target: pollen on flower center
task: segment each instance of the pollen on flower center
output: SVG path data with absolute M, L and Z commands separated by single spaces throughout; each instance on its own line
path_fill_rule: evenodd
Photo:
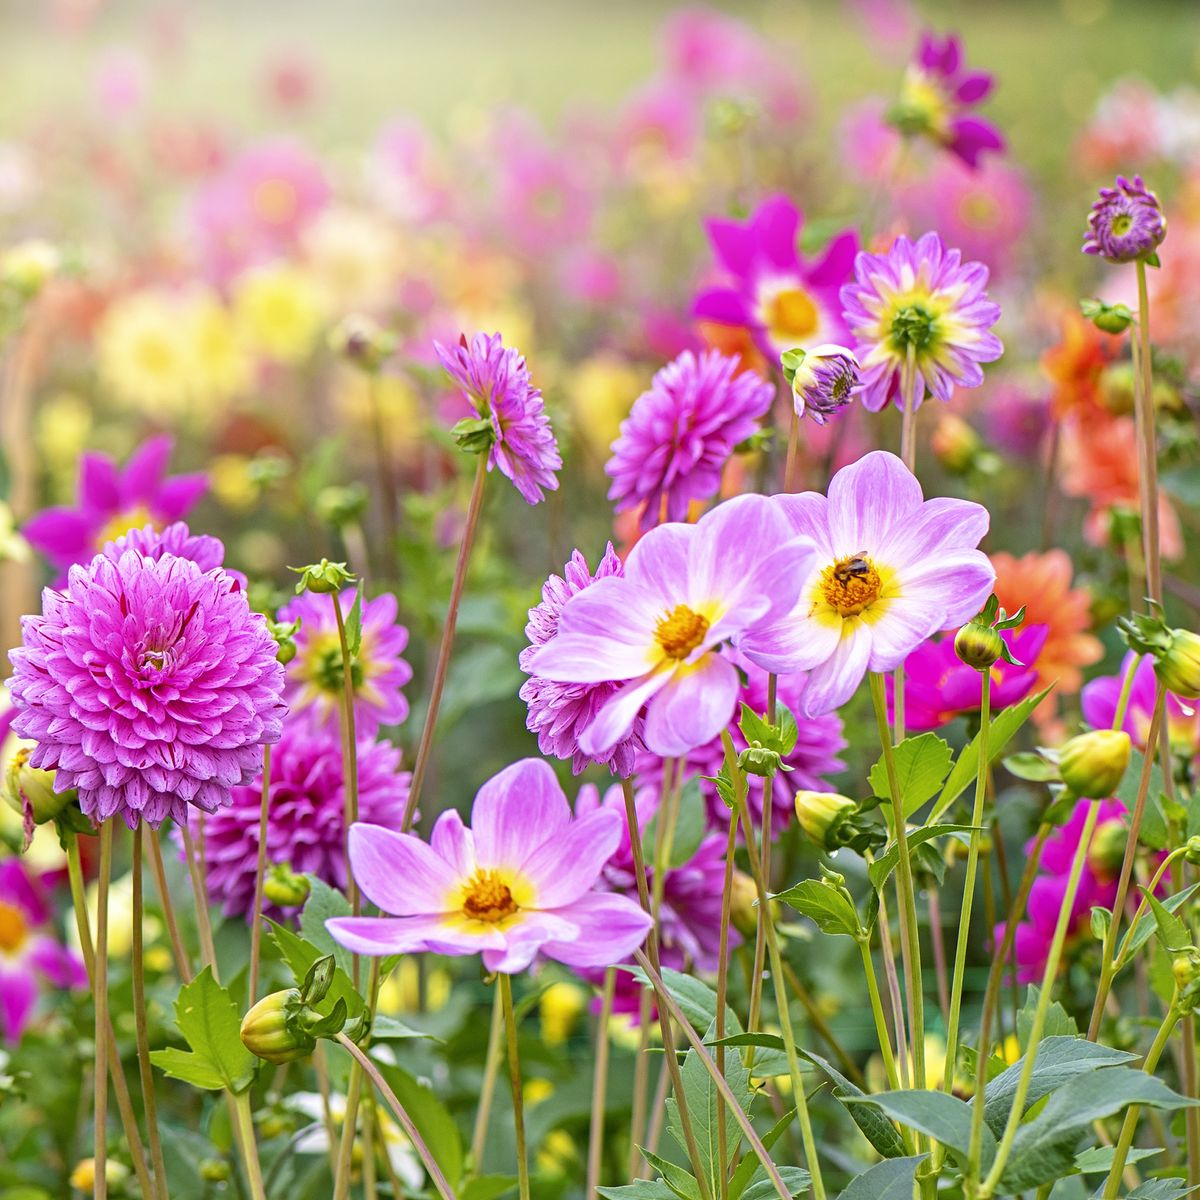
M 27 929 L 24 915 L 20 909 L 0 900 L 0 952 L 11 953 L 19 949 L 26 937 Z
M 157 524 L 147 507 L 141 505 L 120 512 L 109 520 L 96 536 L 95 545 L 99 550 L 109 543 L 116 540 L 132 529 L 142 529 L 148 524 Z
M 668 657 L 682 661 L 702 642 L 710 624 L 706 618 L 685 605 L 680 604 L 660 618 L 656 627 L 656 639 Z
M 476 870 L 467 883 L 462 907 L 464 914 L 470 918 L 496 924 L 519 911 L 509 887 L 495 870 L 481 868 Z
M 801 289 L 791 288 L 779 292 L 767 302 L 765 316 L 765 323 L 772 334 L 799 340 L 811 335 L 818 327 L 819 315 L 815 304 L 808 294 Z
M 879 574 L 871 560 L 860 554 L 839 560 L 826 567 L 822 573 L 821 593 L 826 603 L 844 617 L 860 614 L 879 598 L 882 584 Z
M 934 339 L 936 332 L 936 317 L 921 303 L 909 303 L 897 309 L 892 318 L 890 330 L 890 339 L 896 348 L 906 350 L 910 347 L 919 352 L 927 348 Z

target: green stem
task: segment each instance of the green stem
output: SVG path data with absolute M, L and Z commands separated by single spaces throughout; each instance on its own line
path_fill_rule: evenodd
M 1099 811 L 1100 801 L 1092 801 L 1089 806 L 1060 907 L 1054 935 L 1044 971 L 1041 990 L 1009 1116 L 994 1160 L 978 1194 L 982 1200 L 987 1200 L 994 1194 L 1010 1155 L 1022 1119 L 1036 1061 L 1038 1046 L 1041 1042 L 1064 944 L 1070 927 L 1073 907 Z M 967 1170 L 968 1182 L 978 1177 L 980 1166 L 977 1156 L 973 1154 L 969 1160 Z M 984 1106 L 977 1100 L 980 1110 Z
M 900 1090 L 900 1081 L 882 1004 L 875 967 L 868 938 L 865 934 L 857 939 L 865 974 L 877 1038 L 884 1064 L 889 1090 Z
M 971 822 L 973 828 L 970 837 L 950 997 L 950 1010 L 947 1031 L 947 1050 L 944 1089 L 952 1093 L 959 1045 L 961 1012 L 967 953 L 979 855 L 983 832 L 983 818 L 987 792 L 987 778 L 989 766 L 988 742 L 990 721 L 990 669 L 981 672 L 981 721 L 978 739 L 978 768 Z
M 511 990 L 511 976 L 502 972 L 498 979 L 506 1032 L 507 1048 L 512 1097 L 519 1191 L 520 1200 L 530 1200 L 530 1188 L 524 1116 L 523 1091 L 519 1056 L 518 1037 Z
M 1161 602 L 1162 594 L 1160 552 L 1156 422 L 1153 396 L 1152 363 L 1149 323 L 1150 310 L 1145 262 L 1139 259 L 1136 266 L 1139 305 L 1138 324 L 1140 358 L 1135 397 L 1142 434 L 1143 461 L 1139 474 L 1141 481 L 1143 547 L 1147 574 L 1147 588 L 1152 599 Z
M 1156 895 L 1163 878 L 1172 865 L 1187 853 L 1187 847 L 1183 846 L 1172 851 L 1160 865 L 1148 885 L 1141 889 L 1141 899 L 1114 962 L 1113 971 L 1114 978 L 1122 970 L 1127 961 L 1132 948 L 1132 936 L 1149 905 L 1147 896 Z
M 262 936 L 264 888 L 269 817 L 269 796 L 271 761 L 271 748 L 269 744 L 264 746 L 261 795 L 258 850 L 256 864 L 255 888 L 251 930 L 251 945 L 248 988 L 249 1004 L 253 1005 L 257 999 Z
M 731 811 L 725 851 L 719 943 L 717 989 L 715 1062 L 719 1071 L 725 1074 L 725 1047 L 721 1044 L 726 1035 L 726 1011 L 728 990 L 729 936 L 731 920 L 732 891 L 736 850 L 737 822 Z M 717 1121 L 717 1141 L 719 1156 L 719 1188 L 721 1200 L 726 1200 L 728 1192 L 728 1171 L 727 1116 L 724 1106 L 718 1106 Z M 587 1193 L 589 1200 L 592 1192 Z
M 95 1200 L 104 1200 L 107 1195 L 106 1165 L 107 1156 L 108 1040 L 108 908 L 112 861 L 112 819 L 101 823 L 94 985 L 95 1037 L 94 1123 Z
M 353 662 L 339 593 L 331 593 L 330 598 L 335 615 L 341 655 L 343 680 L 341 710 L 343 774 L 344 787 L 343 842 L 348 881 L 348 895 L 354 917 L 361 914 L 361 898 L 357 884 L 350 869 L 349 841 L 351 826 L 358 820 L 358 790 L 357 741 L 354 702 Z M 352 955 L 352 972 L 355 988 L 359 988 L 360 978 L 359 956 Z M 360 593 L 364 585 L 360 579 L 358 586 Z M 266 804 L 264 787 L 264 814 Z
M 790 963 L 785 958 L 783 965 L 785 979 L 804 1009 L 814 1031 L 825 1043 L 839 1063 L 842 1070 L 856 1085 L 865 1090 L 867 1085 L 861 1069 L 838 1039 L 821 1012 L 814 998 L 795 972 Z
M 219 977 L 215 951 L 215 946 L 202 870 L 190 829 L 189 822 L 185 820 L 179 823 L 192 889 L 200 944 L 202 962 L 211 967 L 214 980 L 219 982 Z
M 796 489 L 799 461 L 799 418 L 793 406 L 790 425 L 783 490 L 787 493 L 793 493 Z
M 487 1048 L 485 1054 L 484 1070 L 472 1138 L 472 1170 L 477 1174 L 482 1173 L 482 1163 L 486 1142 L 492 1104 L 501 1058 L 501 1039 L 503 1035 L 503 1014 L 499 989 L 494 996 Z
M 241 1136 L 239 1141 L 244 1153 L 244 1162 L 252 1200 L 266 1200 L 261 1170 L 256 1150 L 255 1135 L 249 1097 L 249 1089 L 232 1094 L 233 1106 Z
M 191 981 L 192 973 L 190 958 L 184 945 L 180 932 L 173 902 L 170 895 L 158 835 L 154 834 L 149 839 L 150 859 L 162 910 L 172 948 L 176 971 L 183 985 Z
M 592 1106 L 590 1118 L 585 1196 L 590 1198 L 595 1195 L 600 1180 L 603 1158 L 609 1053 L 609 1022 L 613 1007 L 616 975 L 615 968 L 609 967 L 605 972 L 602 993 L 601 1011 L 597 1022 L 593 1074 Z
M 1136 673 L 1142 658 L 1142 654 L 1135 654 L 1125 673 L 1115 709 L 1111 729 L 1115 731 L 1122 729 Z
M 358 1112 L 363 1086 L 363 1068 L 356 1055 L 350 1069 L 345 1110 L 335 1173 L 335 1200 L 345 1200 L 349 1193 L 350 1180 L 353 1164 L 353 1150 L 358 1124 Z M 380 958 L 373 958 L 368 986 L 367 1010 L 369 1022 L 373 1022 L 377 1003 L 380 983 Z

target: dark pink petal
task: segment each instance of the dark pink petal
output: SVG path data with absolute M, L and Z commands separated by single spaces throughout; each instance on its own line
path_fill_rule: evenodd
M 118 474 L 112 459 L 105 455 L 93 452 L 86 452 L 80 456 L 80 471 L 78 493 L 81 508 L 98 514 L 114 512 L 121 507 L 122 502 L 119 490 Z
M 173 438 L 167 435 L 160 435 L 149 439 L 143 443 L 129 460 L 121 474 L 120 485 L 122 505 L 130 507 L 139 502 L 148 503 L 155 498 L 166 473 L 167 464 L 173 450 Z

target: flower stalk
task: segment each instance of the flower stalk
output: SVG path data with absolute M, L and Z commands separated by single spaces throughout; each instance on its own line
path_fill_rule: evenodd
M 514 1130 L 517 1161 L 518 1183 L 520 1200 L 530 1200 L 530 1186 L 524 1115 L 523 1088 L 518 1045 L 518 1035 L 513 1004 L 510 975 L 501 972 L 498 981 L 506 1033 L 508 1062 L 512 1095 Z
M 263 755 L 262 783 L 258 849 L 256 863 L 254 897 L 251 930 L 251 944 L 248 983 L 248 995 L 251 1005 L 257 1000 L 262 934 L 263 892 L 264 888 L 269 818 L 269 799 L 271 756 L 271 745 L 265 745 Z

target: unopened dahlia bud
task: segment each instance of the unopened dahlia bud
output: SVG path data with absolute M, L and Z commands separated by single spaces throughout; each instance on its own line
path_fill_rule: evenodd
M 1154 664 L 1158 679 L 1168 691 L 1181 698 L 1190 699 L 1200 698 L 1200 636 L 1189 630 L 1172 630 L 1170 643 Z
M 242 1042 L 251 1053 L 268 1062 L 281 1064 L 305 1057 L 312 1052 L 316 1041 L 301 1029 L 293 1018 L 293 1014 L 303 1003 L 299 989 L 292 988 L 271 993 L 256 1003 L 246 1014 L 241 1024 L 240 1035 Z
M 82 1158 L 77 1162 L 69 1178 L 70 1187 L 90 1195 L 96 1186 L 96 1166 L 94 1158 Z M 105 1180 L 110 1189 L 119 1188 L 130 1176 L 130 1169 L 118 1160 L 107 1158 L 105 1165 Z
M 310 880 L 305 876 L 294 872 L 288 864 L 273 864 L 265 877 L 263 884 L 263 895 L 272 904 L 285 908 L 302 906 L 307 899 L 311 888 Z
M 34 824 L 42 824 L 54 819 L 77 796 L 74 790 L 54 792 L 55 772 L 30 766 L 28 761 L 32 750 L 27 746 L 23 746 L 13 755 L 3 781 L 3 797 L 10 807 L 32 820 Z
M 1083 316 L 1092 322 L 1100 331 L 1112 334 L 1119 334 L 1128 329 L 1133 319 L 1133 312 L 1124 304 L 1110 304 L 1098 299 L 1087 299 L 1080 302 L 1080 308 Z
M 1200 865 L 1200 835 L 1193 835 L 1188 840 L 1186 844 L 1184 857 L 1189 864 L 1196 865 Z
M 1072 737 L 1059 751 L 1059 767 L 1062 780 L 1075 796 L 1094 799 L 1110 797 L 1115 793 L 1129 764 L 1131 753 L 1131 741 L 1127 732 L 1115 730 L 1096 730 Z
M 828 416 L 851 403 L 859 383 L 859 364 L 854 354 L 844 347 L 832 344 L 823 344 L 806 351 L 798 348 L 786 351 L 781 355 L 782 370 L 791 388 L 795 411 L 798 417 L 810 416 L 816 424 L 825 424 Z
M 1098 255 L 1113 263 L 1126 263 L 1141 260 L 1153 260 L 1157 249 L 1166 236 L 1166 222 L 1156 195 L 1146 188 L 1140 176 L 1135 176 L 1132 180 L 1119 176 L 1113 188 L 1102 188 L 1088 215 L 1088 227 L 1082 248 L 1084 253 Z
M 757 900 L 758 896 L 757 887 L 753 879 L 745 873 L 735 869 L 732 880 L 732 884 L 730 918 L 734 926 L 743 937 L 752 937 L 757 929 L 758 915 Z
M 223 1182 L 229 1179 L 231 1175 L 231 1167 L 228 1161 L 215 1158 L 206 1158 L 200 1162 L 198 1170 L 201 1179 L 207 1182 Z
M 1200 955 L 1194 947 L 1189 947 L 1173 954 L 1171 959 L 1172 971 L 1176 984 L 1181 992 L 1200 979 Z
M 371 318 L 362 314 L 352 314 L 343 319 L 330 334 L 329 345 L 334 352 L 365 371 L 375 373 L 394 351 L 396 344 L 396 338 Z
M 972 621 L 961 627 L 955 637 L 954 644 L 955 653 L 962 663 L 979 671 L 989 670 L 1004 654 L 1005 645 L 1001 633 L 993 626 Z
M 815 843 L 829 849 L 836 848 L 838 844 L 835 839 L 838 827 L 857 807 L 856 802 L 842 794 L 801 790 L 795 795 L 795 808 L 799 822 L 806 835 Z
M 355 577 L 344 562 L 332 562 L 322 557 L 319 563 L 311 564 L 301 568 L 288 568 L 291 572 L 299 574 L 301 578 L 296 587 L 296 593 L 301 594 L 306 591 L 321 594 L 337 593 L 355 582 Z
M 1087 853 L 1088 865 L 1098 878 L 1106 881 L 1114 878 L 1119 874 L 1128 842 L 1129 831 L 1124 821 L 1119 819 L 1103 821 L 1096 829 Z

